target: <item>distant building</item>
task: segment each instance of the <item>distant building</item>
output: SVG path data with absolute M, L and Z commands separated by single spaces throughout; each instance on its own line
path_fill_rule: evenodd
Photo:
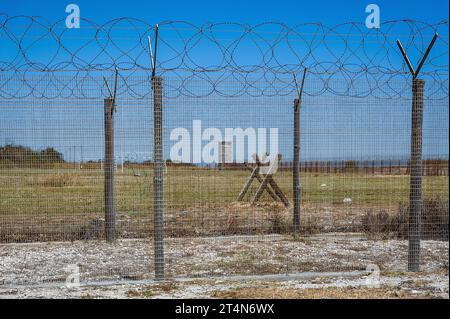
M 233 163 L 232 144 L 232 142 L 228 141 L 221 141 L 223 142 L 219 142 L 219 161 L 218 165 L 220 169 L 227 166 L 226 164 L 229 164 Z

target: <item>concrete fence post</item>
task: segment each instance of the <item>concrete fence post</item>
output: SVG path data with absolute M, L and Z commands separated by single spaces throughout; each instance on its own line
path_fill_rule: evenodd
M 300 112 L 300 100 L 295 98 L 294 103 L 294 134 L 293 141 L 294 139 L 293 152 L 294 150 L 293 159 L 293 200 L 294 204 L 293 211 L 293 225 L 294 235 L 298 234 L 300 230 L 300 205 L 301 201 L 300 196 L 301 196 L 300 175 L 300 118 L 299 114 Z
M 114 117 L 113 119 L 114 111 L 114 100 L 110 98 L 104 99 L 104 137 L 105 141 L 104 148 L 104 197 L 105 221 L 105 237 L 108 242 L 114 241 L 116 237 L 116 218 L 114 196 Z
M 423 97 L 425 81 L 420 79 L 413 79 L 412 96 L 412 114 L 411 137 L 410 181 L 410 195 L 408 236 L 409 240 L 408 263 L 408 271 L 418 271 L 420 263 L 420 247 L 421 225 L 422 201 L 422 137 L 423 115 Z
M 164 169 L 163 146 L 163 106 L 162 102 L 163 88 L 163 82 L 161 77 L 155 76 L 152 78 L 153 96 L 154 126 L 154 147 L 153 151 L 154 165 L 154 246 L 155 268 L 155 280 L 164 280 L 165 276 L 164 243 Z

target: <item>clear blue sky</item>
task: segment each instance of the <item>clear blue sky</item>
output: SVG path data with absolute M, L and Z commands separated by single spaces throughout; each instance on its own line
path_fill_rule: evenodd
M 237 0 L 217 1 L 213 0 L 193 1 L 175 1 L 171 0 L 157 1 L 145 1 L 129 0 L 123 1 L 85 0 L 69 1 L 29 0 L 2 0 L 0 4 L 0 12 L 5 12 L 11 15 L 35 15 L 47 17 L 52 20 L 66 18 L 65 7 L 69 2 L 79 5 L 82 17 L 94 20 L 99 23 L 115 18 L 127 16 L 144 19 L 152 23 L 168 20 L 186 20 L 195 23 L 229 21 L 253 24 L 273 20 L 291 24 L 306 22 L 321 22 L 328 25 L 351 21 L 359 21 L 363 22 L 366 16 L 365 9 L 366 5 L 372 3 L 379 4 L 382 20 L 413 19 L 429 22 L 435 22 L 442 19 L 448 19 L 449 4 L 448 0 L 375 0 L 352 0 L 334 1 L 330 0 L 310 1 L 297 0 L 293 1 L 280 0 L 274 1 L 255 1 Z
M 79 5 L 82 18 L 92 20 L 99 24 L 120 17 L 131 17 L 141 19 L 151 24 L 169 20 L 182 20 L 197 24 L 208 22 L 242 22 L 250 25 L 275 20 L 292 26 L 308 22 L 320 22 L 325 25 L 331 26 L 350 21 L 364 23 L 366 17 L 365 8 L 367 4 L 374 3 L 379 5 L 381 12 L 381 22 L 392 20 L 409 19 L 432 23 L 448 18 L 449 2 L 445 0 L 397 0 L 361 1 L 357 0 L 335 1 L 247 1 L 243 0 L 203 1 L 110 1 L 80 0 L 76 1 L 20 0 L 13 1 L 1 0 L 0 12 L 10 15 L 30 15 L 46 17 L 50 22 L 66 19 L 65 6 L 71 2 Z M 307 96 L 303 113 L 302 132 L 303 158 L 353 158 L 406 157 L 409 149 L 409 101 L 389 101 L 378 107 L 380 102 L 370 98 L 363 100 L 330 99 L 326 101 Z M 86 113 L 84 108 L 73 109 L 74 114 L 54 111 L 57 106 L 66 107 L 55 102 L 44 105 L 42 109 L 24 109 L 19 113 L 14 103 L 6 107 L 9 115 L 0 120 L 0 143 L 13 142 L 37 148 L 56 146 L 68 159 L 81 160 L 81 146 L 83 145 L 84 159 L 99 159 L 102 152 L 102 104 L 100 100 L 95 103 L 96 114 Z M 151 139 L 150 119 L 147 115 L 149 108 L 141 108 L 142 114 L 128 112 L 123 119 L 120 110 L 117 116 L 117 154 L 125 143 L 125 152 L 138 150 L 144 152 L 149 150 L 148 143 Z M 448 100 L 436 102 L 426 110 L 424 127 L 424 155 L 443 155 L 448 157 Z M 290 114 L 276 119 L 274 114 L 270 123 L 267 119 L 268 112 L 256 118 L 253 113 L 248 115 L 247 127 L 264 127 L 279 126 L 281 135 L 280 147 L 285 158 L 291 158 L 291 129 Z M 194 105 L 184 100 L 174 101 L 172 123 L 167 124 L 174 127 L 181 123 L 188 127 L 195 118 Z M 225 100 L 217 109 L 221 116 L 217 119 L 205 113 L 198 115 L 207 126 L 221 127 L 227 123 L 237 123 Z M 48 55 L 48 48 L 41 46 L 33 49 L 36 54 Z M 241 100 L 241 105 L 250 107 L 253 102 L 249 98 Z M 0 55 L 0 61 L 11 56 L 7 48 Z M 50 120 L 61 125 L 55 125 L 51 131 L 47 125 Z M 282 100 L 289 110 L 291 97 Z M 273 100 L 273 106 L 280 107 L 281 100 Z M 347 113 L 342 113 L 341 105 L 348 106 Z M 209 52 L 199 52 L 202 58 Z M 323 128 L 322 123 L 332 125 Z M 252 57 L 251 52 L 247 52 L 248 58 Z M 82 120 L 73 121 L 74 116 Z M 2 126 L 10 129 L 1 131 Z M 412 56 L 413 63 L 418 57 Z M 386 116 L 392 109 L 396 110 Z

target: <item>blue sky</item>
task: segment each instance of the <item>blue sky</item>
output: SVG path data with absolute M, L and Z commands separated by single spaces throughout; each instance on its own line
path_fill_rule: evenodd
M 159 1 L 143 1 L 129 0 L 125 1 L 83 0 L 72 1 L 26 0 L 1 0 L 0 11 L 13 15 L 35 15 L 42 16 L 52 19 L 61 19 L 66 17 L 65 6 L 71 2 L 79 5 L 82 17 L 95 20 L 101 22 L 120 17 L 127 16 L 144 19 L 154 23 L 165 20 L 186 20 L 195 23 L 230 21 L 242 22 L 253 24 L 268 21 L 281 21 L 288 24 L 295 24 L 305 22 L 320 22 L 330 25 L 351 21 L 364 21 L 366 16 L 365 9 L 366 5 L 372 3 L 379 5 L 382 20 L 413 19 L 429 22 L 435 22 L 442 19 L 448 19 L 449 2 L 445 0 L 431 0 L 427 1 L 419 0 L 375 0 L 311 1 L 287 1 L 283 0 L 271 1 L 252 1 L 238 0 L 216 1 L 175 1 L 171 0 Z
M 29 15 L 45 17 L 51 22 L 64 21 L 67 15 L 65 11 L 66 6 L 73 2 L 79 6 L 82 18 L 90 20 L 100 25 L 115 18 L 130 17 L 143 20 L 151 25 L 168 20 L 175 21 L 187 21 L 197 25 L 209 22 L 236 22 L 254 25 L 264 22 L 273 21 L 284 23 L 290 26 L 295 26 L 302 23 L 319 22 L 328 27 L 348 22 L 355 22 L 363 24 L 368 14 L 364 10 L 369 3 L 375 3 L 380 7 L 381 23 L 393 20 L 410 19 L 430 23 L 436 23 L 443 20 L 448 20 L 449 1 L 443 0 L 430 0 L 425 2 L 418 0 L 401 0 L 391 1 L 387 0 L 373 1 L 350 0 L 338 1 L 325 0 L 311 1 L 290 1 L 280 0 L 275 2 L 262 0 L 258 1 L 233 0 L 223 1 L 174 1 L 170 0 L 162 1 L 143 1 L 129 0 L 125 1 L 83 0 L 74 1 L 24 0 L 11 1 L 7 0 L 2 0 L 0 4 L 0 12 L 6 13 L 10 16 L 21 15 Z M 92 32 L 88 34 L 89 30 L 78 29 L 64 34 L 65 39 L 72 36 L 76 40 L 65 41 L 64 45 L 70 49 L 80 43 L 77 38 L 91 36 Z M 34 45 L 30 51 L 35 57 L 42 56 L 52 56 L 42 41 L 40 45 Z M 13 47 L 10 53 L 7 40 L 0 52 L 0 61 L 4 59 L 5 54 L 15 54 Z M 197 58 L 207 61 L 208 57 L 204 50 L 195 52 Z M 244 61 L 250 63 L 252 56 L 243 52 L 239 57 Z M 417 63 L 420 56 L 414 52 L 408 52 L 413 63 Z M 408 29 L 402 28 L 389 31 L 395 33 L 406 33 Z M 127 31 L 116 31 L 115 36 L 123 38 Z M 175 35 L 164 29 L 162 36 L 169 37 Z M 433 34 L 426 34 L 423 41 L 427 43 Z M 448 43 L 448 32 L 441 29 L 445 34 L 441 34 Z M 117 40 L 121 46 L 126 46 L 126 40 Z M 162 47 L 160 52 L 163 56 L 169 51 Z M 289 59 L 284 56 L 283 62 L 289 63 Z M 25 47 L 32 40 L 21 43 Z M 351 32 L 344 28 L 338 32 Z M 331 40 L 329 44 L 331 48 L 334 44 Z M 398 55 L 398 62 L 402 62 Z M 323 60 L 329 58 L 324 56 Z
M 351 21 L 363 23 L 367 15 L 365 8 L 368 3 L 378 3 L 381 13 L 381 22 L 390 20 L 409 19 L 432 23 L 448 18 L 449 2 L 441 0 L 377 1 L 240 1 L 91 1 L 35 1 L 27 0 L 7 1 L 0 2 L 0 12 L 10 15 L 27 15 L 42 16 L 51 21 L 66 19 L 65 6 L 71 2 L 79 5 L 82 18 L 92 20 L 100 24 L 115 18 L 124 17 L 139 18 L 152 24 L 167 20 L 183 20 L 198 24 L 209 22 L 239 22 L 252 25 L 268 21 L 275 21 L 293 25 L 309 22 L 318 22 L 330 26 Z M 323 97 L 319 99 L 308 96 L 305 100 L 302 121 L 302 158 L 352 158 L 363 159 L 389 157 L 394 158 L 406 158 L 409 151 L 409 133 L 410 125 L 408 101 L 378 101 L 370 97 L 365 100 Z M 34 105 L 23 105 L 23 109 L 12 103 L 3 103 L 8 115 L 0 119 L 0 144 L 11 142 L 37 148 L 55 146 L 69 159 L 99 159 L 102 155 L 102 99 L 91 104 L 95 109 L 95 116 L 88 112 L 82 101 L 68 113 L 62 111 L 54 112 L 57 107 L 69 107 L 68 101 L 38 102 Z M 151 138 L 150 108 L 142 101 L 129 108 L 135 109 L 135 113 L 117 113 L 116 153 L 144 153 L 142 160 L 152 156 L 147 143 Z M 234 105 L 231 112 L 227 105 L 231 100 L 224 100 L 216 107 L 221 116 L 216 118 L 208 111 L 207 106 L 217 102 L 213 97 L 197 103 L 204 106 L 205 111 L 196 114 L 194 102 L 184 99 L 173 100 L 173 112 L 168 112 L 167 132 L 182 123 L 188 128 L 196 118 L 202 118 L 207 126 L 221 127 L 228 123 L 236 123 L 234 116 L 239 111 L 239 105 Z M 424 135 L 424 155 L 448 157 L 448 99 L 431 103 L 425 112 Z M 269 112 L 270 105 L 265 105 L 267 109 L 265 116 L 248 114 L 248 127 L 280 127 L 280 149 L 286 159 L 292 158 L 291 141 L 291 117 L 289 113 Z M 291 96 L 279 99 L 266 99 L 265 103 L 272 103 L 274 109 L 285 105 L 290 110 Z M 250 98 L 236 99 L 241 107 L 252 107 L 254 103 Z M 48 55 L 48 48 L 43 45 L 32 48 L 42 57 Z M 251 63 L 252 55 L 249 49 L 241 56 Z M 11 55 L 7 47 L 0 55 L 0 61 Z M 204 50 L 197 55 L 202 59 L 207 59 L 209 51 Z M 311 80 L 305 86 L 312 88 L 318 83 Z M 51 130 L 47 125 L 50 119 L 55 124 Z M 417 58 L 411 51 L 413 64 Z M 119 105 L 126 105 L 128 101 L 120 101 Z M 166 153 L 171 144 L 167 140 Z M 271 123 L 266 116 L 273 117 Z M 341 112 L 340 104 L 346 113 Z M 400 57 L 395 63 L 401 63 Z M 81 120 L 73 121 L 74 117 Z

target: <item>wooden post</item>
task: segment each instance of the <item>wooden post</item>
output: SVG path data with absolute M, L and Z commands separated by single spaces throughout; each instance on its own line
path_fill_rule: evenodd
M 255 154 L 256 164 L 252 171 L 252 172 L 249 178 L 242 189 L 238 196 L 237 201 L 241 201 L 244 197 L 248 191 L 254 179 L 257 179 L 261 184 L 263 183 L 263 179 L 259 174 L 260 167 L 261 163 L 257 154 Z M 275 201 L 277 200 L 277 196 L 276 195 L 269 187 L 264 188 Z M 246 165 L 245 165 L 248 170 L 250 168 Z

